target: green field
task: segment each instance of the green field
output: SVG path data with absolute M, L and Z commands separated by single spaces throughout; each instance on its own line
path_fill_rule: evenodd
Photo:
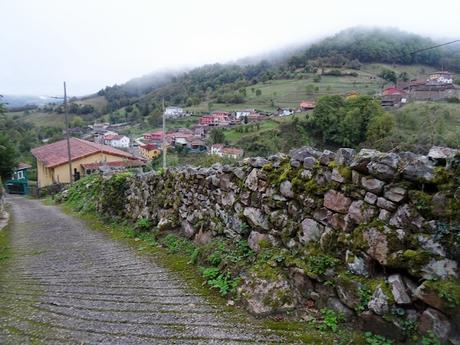
M 105 97 L 103 96 L 91 96 L 93 97 L 84 98 L 74 102 L 80 105 L 90 105 L 94 107 L 98 112 L 105 112 L 108 103 Z
M 189 107 L 185 109 L 193 113 L 202 112 L 207 112 L 208 110 L 224 110 L 229 111 L 241 109 L 256 109 L 262 111 L 272 112 L 279 108 L 297 108 L 302 100 L 314 100 L 321 96 L 328 95 L 343 95 L 355 91 L 361 94 L 374 95 L 380 92 L 382 87 L 386 86 L 385 82 L 380 78 L 370 79 L 370 77 L 374 77 L 386 68 L 394 70 L 398 74 L 402 72 L 407 72 L 410 78 L 422 78 L 435 70 L 433 68 L 421 65 L 414 65 L 408 66 L 400 65 L 368 64 L 362 66 L 361 70 L 355 70 L 343 69 L 342 72 L 358 72 L 358 77 L 346 76 L 322 76 L 320 82 L 314 82 L 313 79 L 315 75 L 310 73 L 298 73 L 300 79 L 282 80 L 273 80 L 263 83 L 261 82 L 246 88 L 246 102 L 239 104 L 231 104 L 213 103 L 210 109 L 208 102 L 203 102 L 197 106 Z M 261 91 L 261 95 L 257 97 L 256 92 L 257 88 Z
M 224 129 L 224 133 L 226 141 L 230 144 L 235 144 L 241 140 L 249 140 L 255 136 L 255 135 L 259 135 L 265 132 L 279 127 L 281 121 L 273 119 L 269 119 L 266 121 L 260 122 L 259 124 L 255 123 L 255 124 L 240 125 L 229 129 Z
M 18 116 L 25 120 L 25 121 L 30 123 L 38 127 L 59 127 L 64 128 L 65 122 L 64 118 L 64 114 L 53 113 L 39 112 L 31 111 L 30 114 L 26 114 L 23 112 L 8 112 L 6 116 Z M 71 116 L 68 118 L 71 119 Z

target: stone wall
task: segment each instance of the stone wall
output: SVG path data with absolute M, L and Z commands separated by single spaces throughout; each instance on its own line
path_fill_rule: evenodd
M 2 184 L 1 183 L 1 178 L 0 180 L 0 230 L 7 225 L 9 217 L 9 216 L 5 209 L 6 200 L 5 199 L 5 191 Z
M 417 328 L 422 334 L 430 330 L 444 343 L 458 341 L 460 301 L 458 274 L 460 219 L 460 155 L 455 150 L 434 147 L 426 157 L 409 153 L 383 153 L 365 148 L 358 153 L 351 149 L 340 149 L 336 152 L 320 151 L 306 147 L 291 151 L 289 155 L 279 154 L 264 158 L 249 158 L 235 166 L 214 165 L 210 168 L 187 167 L 133 176 L 117 187 L 122 197 L 116 200 L 103 191 L 97 203 L 98 210 L 104 214 L 136 220 L 143 218 L 151 220 L 157 229 L 174 229 L 198 243 L 205 243 L 216 237 L 247 240 L 251 248 L 256 252 L 274 248 L 280 251 L 281 260 L 266 260 L 276 273 L 271 275 L 253 270 L 244 273 L 239 294 L 249 311 L 258 315 L 289 310 L 309 302 L 320 308 L 328 307 L 343 313 L 347 319 L 363 328 L 402 341 L 407 336 L 409 328 Z
M 4 209 L 5 199 L 5 192 L 0 179 L 0 217 L 1 219 L 5 211 Z

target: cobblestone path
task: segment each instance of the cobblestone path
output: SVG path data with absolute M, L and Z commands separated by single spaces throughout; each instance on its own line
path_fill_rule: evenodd
M 0 344 L 185 344 L 239 344 L 260 343 L 267 344 L 284 342 L 260 327 L 257 323 L 238 321 L 187 288 L 186 284 L 174 273 L 152 262 L 150 258 L 136 253 L 132 248 L 111 239 L 105 234 L 90 230 L 82 222 L 63 213 L 57 207 L 44 205 L 39 201 L 12 196 L 9 200 L 13 216 L 13 222 L 10 232 L 11 246 L 9 259 L 0 264 L 4 266 L 0 272 Z

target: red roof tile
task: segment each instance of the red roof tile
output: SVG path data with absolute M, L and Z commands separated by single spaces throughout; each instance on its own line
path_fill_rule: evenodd
M 73 161 L 100 152 L 129 159 L 136 159 L 134 156 L 126 152 L 114 148 L 110 146 L 95 143 L 76 138 L 70 138 L 71 161 Z M 65 139 L 57 142 L 32 149 L 31 153 L 48 168 L 58 166 L 68 162 L 67 143 Z
M 159 149 L 157 145 L 153 144 L 143 144 L 145 145 L 141 145 L 140 147 L 148 151 L 157 150 Z

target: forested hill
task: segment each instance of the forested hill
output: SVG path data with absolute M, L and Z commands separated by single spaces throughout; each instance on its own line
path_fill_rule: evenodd
M 192 106 L 206 100 L 221 103 L 243 103 L 245 87 L 270 80 L 289 79 L 296 78 L 296 73 L 301 69 L 306 72 L 314 72 L 318 69 L 326 67 L 359 69 L 362 63 L 378 62 L 396 64 L 420 64 L 460 72 L 460 44 L 449 48 L 436 48 L 412 54 L 412 52 L 439 44 L 431 39 L 393 29 L 379 29 L 351 28 L 302 49 L 297 54 L 274 60 L 267 59 L 254 64 L 216 64 L 199 67 L 186 72 L 154 74 L 135 79 L 125 84 L 108 87 L 99 91 L 99 96 L 105 96 L 108 102 L 107 113 L 135 103 L 147 114 L 159 108 L 159 102 L 162 98 L 169 104 Z
M 348 60 L 357 60 L 362 63 L 376 62 L 396 64 L 422 64 L 435 67 L 443 67 L 450 70 L 460 72 L 460 45 L 457 45 L 456 49 L 442 48 L 432 49 L 418 52 L 414 54 L 413 52 L 440 44 L 430 39 L 416 34 L 404 32 L 396 29 L 379 29 L 349 28 L 308 47 L 303 54 L 291 57 L 288 62 L 291 65 L 304 66 L 313 60 L 320 59 L 324 59 L 323 63 L 328 62 L 338 65 L 342 65 L 346 64 Z

